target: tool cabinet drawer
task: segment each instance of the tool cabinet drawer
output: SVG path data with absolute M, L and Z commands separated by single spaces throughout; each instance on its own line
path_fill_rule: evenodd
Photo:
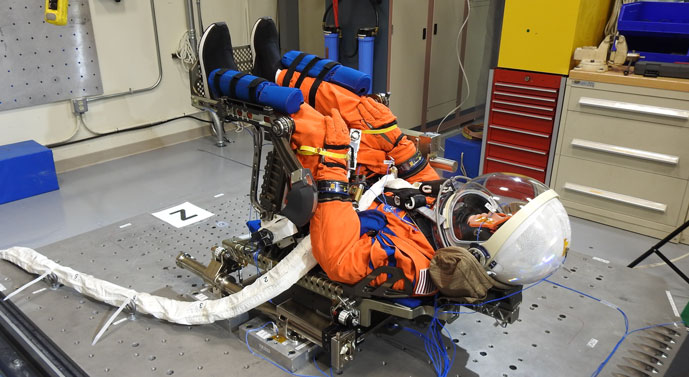
M 493 101 L 504 101 L 517 103 L 525 105 L 544 107 L 552 109 L 556 109 L 557 105 L 557 97 L 552 95 L 552 93 L 548 92 L 544 93 L 536 91 L 535 92 L 517 88 L 505 86 L 495 86 L 493 93 Z
M 541 168 L 546 168 L 548 161 L 548 154 L 546 151 L 514 145 L 510 143 L 498 142 L 499 141 L 488 140 L 486 143 L 486 157 L 495 157 L 499 159 L 526 164 L 530 166 Z
M 670 125 L 689 127 L 689 103 L 683 100 L 622 92 L 617 92 L 576 87 L 570 87 L 568 110 L 597 114 L 618 118 L 623 118 Z
M 537 167 L 526 164 L 513 162 L 506 159 L 496 157 L 486 156 L 485 159 L 483 173 L 494 172 L 507 172 L 520 174 L 534 178 L 541 182 L 545 182 L 545 168 Z
M 535 114 L 524 111 L 519 111 L 502 108 L 496 108 L 492 107 L 490 110 L 490 124 L 504 125 L 513 128 L 550 135 L 552 132 L 554 121 L 554 115 L 547 115 Z
M 665 125 L 578 112 L 568 112 L 562 140 L 560 153 L 564 155 L 592 160 L 629 168 L 686 179 L 689 179 L 689 128 Z
M 491 140 L 499 142 L 508 143 L 525 147 L 546 150 L 550 149 L 551 138 L 550 134 L 524 130 L 513 127 L 504 126 L 495 124 L 490 124 L 488 127 L 488 140 Z
M 609 217 L 614 219 L 618 215 L 622 217 L 631 217 L 666 225 L 673 226 L 685 215 L 686 209 L 681 209 L 688 181 L 680 179 L 659 175 L 566 156 L 560 156 L 559 165 L 554 187 L 565 203 L 570 202 L 584 205 L 599 212 L 604 212 Z
M 527 93 L 549 96 L 557 97 L 557 93 L 561 83 L 561 76 L 556 75 L 515 70 L 501 69 L 495 69 L 494 76 L 495 90 L 505 89 L 509 90 L 520 91 Z
M 518 112 L 522 112 L 534 115 L 546 116 L 552 118 L 556 112 L 556 108 L 553 106 L 547 106 L 530 104 L 517 101 L 513 100 L 507 100 L 493 99 L 491 103 L 491 109 L 501 109 L 513 111 Z

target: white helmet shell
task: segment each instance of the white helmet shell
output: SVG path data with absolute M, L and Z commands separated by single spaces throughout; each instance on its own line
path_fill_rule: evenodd
M 439 247 L 458 246 L 470 249 L 495 279 L 505 284 L 520 285 L 537 281 L 556 270 L 564 261 L 571 236 L 569 218 L 556 193 L 541 183 L 528 177 L 507 173 L 491 173 L 463 182 L 453 182 L 455 190 L 440 194 L 436 203 L 436 218 L 439 225 L 436 240 Z

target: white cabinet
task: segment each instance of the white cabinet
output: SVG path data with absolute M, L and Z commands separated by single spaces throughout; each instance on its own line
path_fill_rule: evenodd
M 389 78 L 391 97 L 390 107 L 397 116 L 400 127 L 411 128 L 443 118 L 448 112 L 457 106 L 460 79 L 462 83 L 462 99 L 467 95 L 467 85 L 471 86 L 471 94 L 461 109 L 483 108 L 488 82 L 488 71 L 497 59 L 497 49 L 501 19 L 501 2 L 493 0 L 470 0 L 471 12 L 470 18 L 465 28 L 466 44 L 463 60 L 469 83 L 462 80 L 456 50 L 462 51 L 463 36 L 457 41 L 457 35 L 465 18 L 466 0 L 390 0 L 392 30 L 390 47 Z
M 458 78 L 460 74 L 456 51 L 457 35 L 464 18 L 464 1 L 435 1 L 433 12 L 433 24 L 430 30 L 432 38 L 428 97 L 426 119 L 430 121 L 443 117 L 456 106 Z M 461 47 L 461 36 L 459 42 Z
M 421 120 L 423 96 L 426 41 L 423 37 L 423 29 L 427 27 L 428 1 L 410 0 L 392 0 L 391 4 L 392 10 L 392 30 L 390 52 L 389 78 L 390 91 L 392 95 L 390 99 L 390 108 L 397 117 L 399 126 L 405 128 L 411 128 L 420 124 Z
M 621 73 L 587 74 L 572 72 L 568 83 L 556 154 L 556 167 L 551 181 L 568 211 L 572 215 L 652 236 L 662 238 L 686 221 L 689 204 L 689 99 L 689 93 L 677 90 L 663 90 L 652 87 L 641 87 L 634 84 L 655 85 L 669 79 L 646 79 L 638 76 L 625 78 Z M 683 242 L 687 242 L 686 232 Z

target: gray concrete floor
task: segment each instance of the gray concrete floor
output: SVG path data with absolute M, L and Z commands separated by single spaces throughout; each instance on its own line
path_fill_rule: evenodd
M 60 190 L 0 205 L 0 249 L 15 246 L 36 248 L 120 221 L 142 213 L 152 212 L 172 203 L 177 204 L 200 193 L 223 192 L 249 193 L 249 187 L 253 150 L 251 138 L 247 133 L 238 134 L 230 132 L 227 136 L 231 142 L 224 148 L 215 147 L 213 138 L 204 138 L 64 173 L 58 175 Z M 243 175 L 246 179 L 238 180 Z

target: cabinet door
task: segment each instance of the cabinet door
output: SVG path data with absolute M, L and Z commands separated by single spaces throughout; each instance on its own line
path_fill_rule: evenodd
M 392 19 L 390 75 L 390 90 L 392 94 L 390 100 L 390 108 L 397 117 L 399 126 L 405 128 L 412 128 L 421 124 L 426 40 L 423 37 L 423 29 L 426 28 L 428 9 L 428 1 L 410 0 L 396 0 L 392 3 Z
M 458 46 L 457 41 L 457 35 L 464 18 L 464 12 L 465 0 L 444 0 L 434 2 L 433 24 L 430 31 L 433 35 L 432 39 L 427 118 L 429 122 L 443 117 L 456 106 L 458 88 L 459 66 L 457 58 L 457 48 L 461 53 L 461 36 Z

